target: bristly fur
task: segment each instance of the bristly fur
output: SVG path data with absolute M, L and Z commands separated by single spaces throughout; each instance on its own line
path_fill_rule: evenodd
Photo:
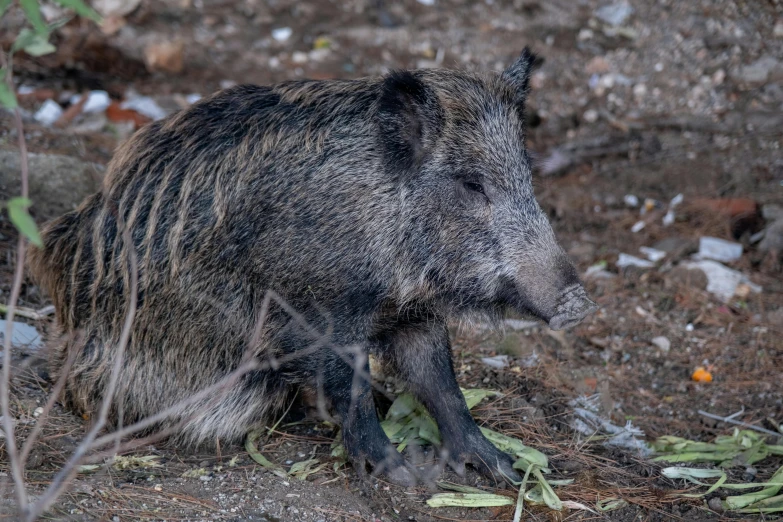
M 434 380 L 458 395 L 444 333 L 447 318 L 498 317 L 508 305 L 548 320 L 553 314 L 562 290 L 578 280 L 533 195 L 520 108 L 528 91 L 533 55 L 527 51 L 503 75 L 487 76 L 446 70 L 398 71 L 383 77 L 344 81 L 292 81 L 265 87 L 242 85 L 219 92 L 176 114 L 143 127 L 118 150 L 108 169 L 104 192 L 91 196 L 77 209 L 49 223 L 42 232 L 44 248 L 32 250 L 32 274 L 51 295 L 64 339 L 56 348 L 52 363 L 55 376 L 71 351 L 78 354 L 66 381 L 66 399 L 77 411 L 92 412 L 101 402 L 130 297 L 128 253 L 132 247 L 138 256 L 138 307 L 115 402 L 122 405 L 124 424 L 153 414 L 213 384 L 238 366 L 247 348 L 263 362 L 296 352 L 314 341 L 279 305 L 270 309 L 259 344 L 248 347 L 267 290 L 274 290 L 316 330 L 330 333 L 331 346 L 358 345 L 384 354 L 427 395 L 422 369 L 433 363 Z M 215 405 L 196 404 L 172 417 L 169 424 L 195 413 L 175 440 L 186 443 L 237 439 L 280 407 L 292 387 L 324 387 L 329 403 L 345 417 L 345 381 L 351 382 L 350 369 L 328 347 L 275 368 L 253 371 Z M 121 222 L 129 229 L 133 244 L 123 242 Z

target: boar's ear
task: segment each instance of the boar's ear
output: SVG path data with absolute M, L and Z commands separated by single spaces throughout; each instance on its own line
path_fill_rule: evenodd
M 528 47 L 525 47 L 521 54 L 514 63 L 509 66 L 502 74 L 501 77 L 505 82 L 511 86 L 515 93 L 515 103 L 522 105 L 527 97 L 529 90 L 530 78 L 534 64 L 537 60 L 537 56 L 532 53 Z
M 392 170 L 405 172 L 419 167 L 436 143 L 443 124 L 443 110 L 433 89 L 417 78 L 410 71 L 391 72 L 383 81 L 378 106 L 378 118 L 380 145 L 385 154 L 385 160 Z

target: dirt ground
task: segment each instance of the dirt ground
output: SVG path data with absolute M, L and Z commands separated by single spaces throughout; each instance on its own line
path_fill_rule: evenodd
M 455 361 L 462 387 L 496 389 L 504 395 L 484 402 L 474 410 L 481 424 L 517 438 L 549 455 L 553 479 L 572 478 L 575 483 L 557 488 L 560 497 L 593 507 L 601 499 L 620 498 L 628 502 L 625 508 L 600 514 L 575 510 L 558 513 L 540 507 L 525 512 L 527 520 L 714 520 L 725 516 L 708 509 L 706 500 L 727 495 L 721 489 L 700 501 L 673 497 L 686 486 L 661 477 L 660 466 L 631 451 L 607 447 L 573 431 L 573 398 L 596 395 L 599 413 L 620 427 L 630 420 L 648 442 L 667 434 L 708 442 L 734 427 L 705 417 L 698 410 L 724 416 L 743 411 L 735 419 L 769 429 L 783 421 L 783 272 L 776 252 L 765 252 L 750 238 L 771 222 L 761 218 L 783 202 L 783 5 L 777 0 L 630 1 L 633 12 L 616 26 L 602 20 L 604 3 L 592 0 L 379 1 L 146 0 L 109 35 L 87 22 L 72 22 L 55 35 L 59 52 L 39 58 L 17 56 L 16 81 L 33 93 L 23 98 L 27 144 L 32 153 L 58 154 L 104 166 L 131 129 L 126 123 L 93 117 L 79 118 L 61 128 L 41 125 L 32 118 L 49 89 L 56 100 L 89 89 L 105 89 L 116 101 L 133 91 L 153 98 L 167 111 L 179 107 L 188 94 L 205 95 L 234 82 L 264 84 L 290 78 L 354 78 L 398 68 L 439 66 L 500 71 L 528 44 L 542 57 L 529 101 L 530 145 L 537 163 L 536 192 L 562 243 L 575 261 L 601 311 L 561 335 L 541 326 L 501 332 L 455 327 Z M 142 447 L 134 455 L 156 455 L 161 467 L 82 473 L 47 516 L 57 520 L 184 520 L 361 521 L 512 520 L 513 508 L 428 508 L 426 488 L 403 489 L 377 480 L 361 481 L 349 466 L 335 469 L 330 447 L 337 430 L 295 408 L 262 442 L 264 456 L 284 466 L 313 457 L 330 464 L 305 480 L 279 478 L 254 463 L 242 447 L 214 447 L 195 455 L 161 445 Z M 682 269 L 704 235 L 744 243 L 742 258 L 725 264 L 762 288 L 757 294 L 747 285 L 726 301 L 706 290 L 704 277 Z M 57 407 L 30 459 L 26 476 L 33 494 L 39 494 L 79 441 L 88 423 Z M 19 349 L 15 355 L 13 402 L 25 434 L 51 386 L 39 351 Z M 9 300 L 16 232 L 4 220 L 0 224 L 0 302 Z M 150 48 L 181 40 L 182 72 L 150 71 Z M 621 253 L 643 258 L 643 245 L 668 252 L 653 268 L 617 267 Z M 731 469 L 731 477 L 763 482 L 783 463 L 772 457 L 750 469 Z M 17 149 L 10 114 L 0 112 L 0 152 Z M 24 284 L 20 306 L 37 310 L 49 302 L 29 280 Z M 19 18 L 11 12 L 0 23 L 0 43 L 7 49 Z M 470 471 L 464 479 L 449 472 L 442 478 L 495 491 L 494 485 Z M 730 198 L 748 198 L 758 205 L 744 215 L 726 215 Z M 11 517 L 13 498 L 7 488 L 0 489 L 0 516 Z M 644 214 L 628 203 L 628 195 L 658 201 Z M 480 358 L 507 354 L 509 366 L 494 369 Z M 712 371 L 711 383 L 694 382 L 690 375 L 700 366 Z M 682 193 L 671 225 L 663 225 L 670 201 Z M 4 448 L 0 446 L 0 480 L 8 474 Z M 27 321 L 46 333 L 52 327 L 47 321 Z M 48 217 L 46 208 L 32 207 L 39 221 Z M 274 36 L 287 26 L 292 34 L 279 42 Z M 3 201 L 12 194 L 8 187 L 0 187 Z

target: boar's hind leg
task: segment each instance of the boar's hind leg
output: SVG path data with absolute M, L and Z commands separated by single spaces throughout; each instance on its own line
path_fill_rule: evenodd
M 392 482 L 407 486 L 415 484 L 415 477 L 407 467 L 403 458 L 392 445 L 381 426 L 376 411 L 370 383 L 359 375 L 369 376 L 369 365 L 366 357 L 363 365 L 350 355 L 344 355 L 348 362 L 331 352 L 328 361 L 322 367 L 323 373 L 318 380 L 326 398 L 341 418 L 344 445 L 359 475 L 365 474 L 365 464 L 369 463 L 373 468 L 373 475 L 383 475 Z M 358 376 L 353 368 L 355 364 L 361 364 L 361 371 Z
M 402 324 L 381 343 L 388 352 L 384 354 L 397 371 L 399 377 L 406 383 L 409 390 L 428 410 L 438 425 L 449 465 L 459 474 L 463 475 L 466 462 L 472 464 L 488 477 L 501 482 L 504 476 L 516 481 L 522 480 L 512 466 L 513 462 L 510 456 L 500 451 L 484 437 L 471 415 L 455 377 L 447 328 L 444 323 L 432 319 L 413 322 L 408 318 L 408 324 Z

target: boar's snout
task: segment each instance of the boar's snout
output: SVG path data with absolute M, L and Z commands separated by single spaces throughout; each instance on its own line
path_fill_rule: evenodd
M 562 330 L 578 324 L 588 315 L 596 311 L 598 307 L 587 295 L 582 285 L 578 284 L 567 288 L 560 297 L 556 306 L 554 315 L 549 321 L 549 327 L 554 330 Z

